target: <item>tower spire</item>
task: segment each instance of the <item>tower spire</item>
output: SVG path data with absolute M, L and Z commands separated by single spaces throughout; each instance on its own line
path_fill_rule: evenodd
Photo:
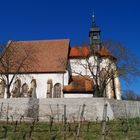
M 92 29 L 94 27 L 96 27 L 95 18 L 94 12 L 93 10 L 92 19 L 92 27 L 91 25 Z
M 98 51 L 100 47 L 100 28 L 96 25 L 94 12 L 93 11 L 92 20 L 91 27 L 89 32 L 90 42 L 90 46 L 92 46 L 93 47 L 94 45 L 94 50 L 97 51 Z

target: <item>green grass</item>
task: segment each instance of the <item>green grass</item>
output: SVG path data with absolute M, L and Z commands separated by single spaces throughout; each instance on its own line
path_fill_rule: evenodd
M 106 134 L 106 140 L 140 140 L 140 118 L 136 118 L 134 119 L 124 119 L 118 120 L 108 121 L 106 125 L 106 131 L 105 136 Z M 63 140 L 65 136 L 65 139 L 68 140 L 75 140 L 77 127 L 77 123 L 68 123 L 66 129 L 66 131 L 64 131 L 64 124 L 63 126 L 62 122 L 58 123 L 53 123 L 52 127 L 50 127 L 50 124 L 46 122 L 46 123 L 41 122 L 37 122 L 34 126 L 33 131 L 32 131 L 30 140 L 31 140 L 31 137 L 34 140 L 52 140 L 50 139 L 54 136 L 56 136 L 56 140 Z M 16 130 L 15 129 L 15 121 L 13 124 L 4 122 L 0 122 L 0 140 L 29 140 L 30 130 L 31 132 L 31 126 L 34 124 L 30 123 L 22 122 L 23 123 L 17 125 Z M 79 140 L 100 140 L 101 136 L 102 122 L 88 122 L 86 121 L 81 123 L 81 126 Z M 7 129 L 7 133 L 5 139 L 4 137 L 4 133 L 5 131 L 3 125 Z

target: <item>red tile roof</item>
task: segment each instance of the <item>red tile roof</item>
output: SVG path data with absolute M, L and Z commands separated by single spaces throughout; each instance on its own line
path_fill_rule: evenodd
M 90 53 L 90 48 L 88 47 L 73 47 L 75 48 L 71 48 L 70 51 L 69 58 L 80 58 L 87 57 Z
M 102 57 L 110 57 L 115 58 L 108 49 L 103 46 L 102 46 L 98 52 L 95 53 Z
M 64 90 L 64 93 L 92 93 L 93 91 L 93 81 L 87 77 L 79 76 L 72 76 L 71 81 L 69 84 L 70 85 L 64 86 L 63 92 Z
M 75 58 L 76 59 L 80 58 L 84 58 L 88 56 L 90 56 L 91 53 L 90 48 L 89 46 L 86 46 L 82 47 L 74 47 L 70 49 L 69 58 L 71 59 Z M 115 58 L 111 53 L 110 51 L 109 53 L 109 50 L 103 46 L 101 46 L 99 50 L 100 51 L 95 52 L 95 54 L 101 57 L 108 57 Z
M 65 40 L 47 40 L 29 41 L 12 41 L 7 48 L 14 48 L 16 53 L 13 54 L 13 60 L 15 63 L 19 61 L 23 58 L 25 54 L 25 50 L 28 50 L 29 57 L 28 58 L 26 61 L 30 66 L 23 69 L 20 69 L 19 72 L 24 73 L 41 72 L 63 72 L 66 70 L 66 66 L 69 49 L 69 40 L 67 39 L 63 39 Z M 16 72 L 16 65 L 17 67 L 16 63 L 10 71 L 11 72 Z M 34 59 L 31 59 L 32 58 Z

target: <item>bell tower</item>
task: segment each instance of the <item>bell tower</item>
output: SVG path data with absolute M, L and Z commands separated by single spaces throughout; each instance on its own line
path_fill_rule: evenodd
M 96 25 L 94 13 L 92 16 L 92 22 L 91 27 L 89 33 L 90 42 L 90 46 L 93 50 L 94 51 L 98 51 L 100 47 L 100 32 L 101 32 L 99 27 Z

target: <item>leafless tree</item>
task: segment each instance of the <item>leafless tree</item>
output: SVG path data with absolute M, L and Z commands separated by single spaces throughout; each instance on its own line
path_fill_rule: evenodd
M 105 92 L 106 85 L 109 83 L 113 75 L 114 77 L 116 70 L 116 69 L 114 64 L 116 60 L 112 56 L 112 59 L 110 56 L 105 59 L 103 58 L 105 57 L 101 57 L 99 53 L 94 51 L 95 50 L 91 48 L 89 51 L 89 54 L 83 59 L 78 59 L 76 60 L 74 65 L 78 65 L 81 70 L 82 71 L 76 70 L 73 68 L 72 67 L 72 72 L 77 74 L 81 76 L 86 78 L 87 79 L 91 79 L 93 80 L 93 84 L 94 90 L 93 92 L 94 96 L 104 96 Z M 80 51 L 81 55 L 85 52 Z M 84 71 L 86 72 L 83 72 Z
M 7 91 L 7 98 L 10 98 L 11 94 L 10 92 L 10 88 L 14 80 L 17 75 L 23 72 L 27 72 L 27 70 L 30 70 L 31 66 L 30 64 L 33 63 L 35 63 L 35 50 L 31 49 L 29 48 L 31 47 L 25 47 L 15 46 L 9 47 L 10 43 L 12 43 L 11 41 L 7 41 L 9 42 L 3 43 L 0 46 L 1 51 L 2 49 L 2 54 L 0 56 L 0 70 L 1 78 L 3 78 L 6 82 L 6 86 L 5 84 Z M 30 55 L 31 54 L 33 55 Z
M 85 56 L 85 55 L 85 52 L 81 51 L 80 54 L 84 53 L 83 56 L 84 56 L 86 57 L 83 59 L 77 59 L 77 61 L 75 61 L 75 65 L 78 65 L 81 70 L 80 72 L 78 69 L 78 71 L 73 68 L 72 70 L 74 70 L 72 72 L 87 78 L 87 74 L 88 76 L 88 78 L 93 80 L 93 84 L 94 90 L 93 92 L 94 96 L 98 96 L 105 97 L 106 95 L 107 89 L 107 85 L 110 84 L 112 89 L 110 90 L 115 90 L 113 89 L 113 85 L 114 83 L 112 81 L 119 76 L 120 78 L 120 76 L 125 79 L 129 79 L 130 76 L 134 75 L 138 75 L 140 74 L 140 70 L 137 67 L 138 64 L 133 56 L 130 57 L 130 54 L 128 50 L 120 43 L 115 43 L 111 41 L 106 41 L 101 44 L 101 48 L 97 51 L 97 49 L 95 52 L 95 47 L 97 46 L 90 46 L 90 50 L 88 55 Z M 86 46 L 88 45 L 82 45 L 82 47 Z M 82 70 L 86 72 L 83 73 Z
M 122 96 L 123 100 L 131 100 L 140 101 L 140 95 L 138 95 L 132 90 L 125 90 L 123 94 L 123 98 Z
M 103 42 L 104 46 L 112 53 L 113 57 L 114 55 L 117 59 L 116 64 L 118 71 L 119 75 L 124 81 L 128 83 L 134 81 L 132 80 L 136 80 L 137 79 L 135 78 L 140 76 L 140 64 L 139 59 L 135 56 L 137 55 L 133 54 L 129 48 L 125 47 L 125 45 L 121 42 L 109 40 Z

